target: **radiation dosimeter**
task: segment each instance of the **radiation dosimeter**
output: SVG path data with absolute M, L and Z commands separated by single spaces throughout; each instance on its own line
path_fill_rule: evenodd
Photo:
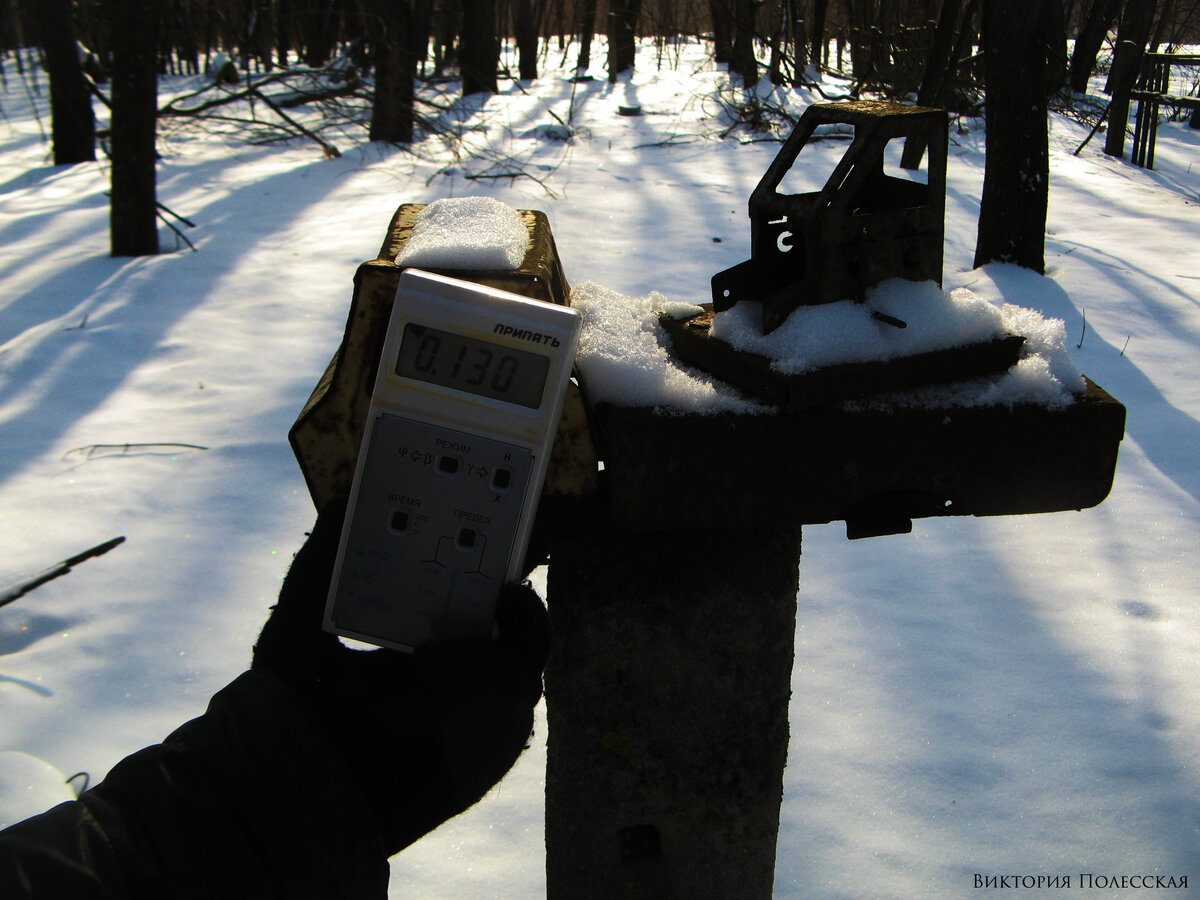
M 580 327 L 580 315 L 571 309 L 420 270 L 407 269 L 401 273 L 374 386 L 325 613 L 325 630 L 350 638 L 407 651 L 433 641 L 486 637 L 492 633 L 495 601 L 502 585 L 519 577 L 571 373 Z

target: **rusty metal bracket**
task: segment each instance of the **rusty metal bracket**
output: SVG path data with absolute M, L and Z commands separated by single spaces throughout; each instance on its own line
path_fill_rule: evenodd
M 855 409 L 812 408 L 778 415 L 665 415 L 647 408 L 604 407 L 599 411 L 612 516 L 630 529 L 700 529 L 846 522 L 849 537 L 908 531 L 911 519 L 935 516 L 997 516 L 1084 509 L 1098 505 L 1110 492 L 1125 421 L 1125 407 L 1090 380 L 1085 393 L 1070 406 L 1056 410 L 1032 404 L 985 408 Z
M 751 259 L 714 275 L 711 283 L 714 308 L 720 312 L 743 300 L 762 301 L 763 333 L 768 333 L 780 325 L 796 307 L 848 300 L 862 301 L 868 288 L 891 277 L 941 283 L 943 253 L 947 142 L 947 117 L 945 111 L 882 101 L 859 101 L 809 106 L 750 197 Z M 779 193 L 781 183 L 818 127 L 833 124 L 852 125 L 855 134 L 843 156 L 820 190 L 799 194 Z M 890 140 L 920 135 L 928 144 L 928 180 L 925 184 L 889 174 L 884 167 L 885 150 Z

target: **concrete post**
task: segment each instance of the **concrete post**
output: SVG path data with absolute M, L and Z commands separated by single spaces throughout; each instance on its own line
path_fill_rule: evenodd
M 545 675 L 549 723 L 546 798 L 547 893 L 549 900 L 686 900 L 716 896 L 726 900 L 767 900 L 771 898 L 783 772 L 786 760 L 800 542 L 799 526 L 719 530 L 634 532 L 594 520 L 553 541 L 547 594 L 555 643 Z

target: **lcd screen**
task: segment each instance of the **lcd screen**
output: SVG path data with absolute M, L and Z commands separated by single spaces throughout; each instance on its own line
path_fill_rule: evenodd
M 395 368 L 396 375 L 530 408 L 536 408 L 540 405 L 551 359 L 542 355 L 409 322 L 405 327 Z

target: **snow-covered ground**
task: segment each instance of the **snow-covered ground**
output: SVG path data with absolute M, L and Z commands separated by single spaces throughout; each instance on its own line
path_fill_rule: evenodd
M 251 646 L 313 512 L 285 435 L 340 339 L 356 264 L 373 257 L 397 204 L 477 194 L 547 212 L 570 281 L 592 280 L 625 294 L 703 303 L 710 275 L 749 257 L 748 197 L 779 145 L 728 138 L 712 92 L 726 80 L 691 43 L 659 70 L 648 47 L 629 81 L 570 84 L 567 67 L 456 112 L 468 141 L 487 156 L 455 159 L 434 139 L 413 152 L 370 144 L 353 130 L 335 137 L 343 156 L 328 160 L 313 143 L 253 147 L 223 136 L 163 128 L 158 199 L 198 225 L 188 233 L 197 247 L 136 260 L 108 257 L 106 163 L 53 167 L 22 83 L 11 71 L 0 109 L 0 584 L 17 580 L 111 537 L 127 542 L 0 611 L 0 752 L 0 764 L 17 781 L 43 764 L 100 778 L 116 761 L 202 711 L 209 696 L 246 666 Z M 1001 264 L 970 270 L 985 154 L 981 120 L 951 131 L 944 284 L 1063 319 L 1073 362 L 1128 407 L 1127 432 L 1111 497 L 1096 510 L 1021 518 L 918 520 L 911 535 L 848 542 L 840 525 L 806 528 L 775 896 L 803 900 L 977 896 L 974 875 L 1070 875 L 1073 897 L 1082 874 L 1200 876 L 1200 581 L 1195 560 L 1200 533 L 1200 134 L 1176 123 L 1160 128 L 1154 172 L 1103 156 L 1099 137 L 1075 157 L 1086 128 L 1054 118 L 1046 277 Z M 531 898 L 544 894 L 542 823 L 545 725 L 539 722 L 538 741 L 491 797 L 391 861 L 395 898 Z M 834 139 L 800 160 L 842 151 Z M 48 99 L 36 98 L 41 123 L 48 128 Z

